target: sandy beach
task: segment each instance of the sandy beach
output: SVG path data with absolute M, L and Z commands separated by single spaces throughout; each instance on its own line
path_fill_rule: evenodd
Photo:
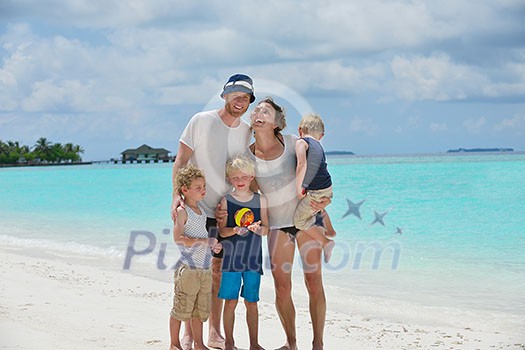
M 120 269 L 116 261 L 101 261 L 99 257 L 70 255 L 49 250 L 38 251 L 20 247 L 5 245 L 0 247 L 1 284 L 0 289 L 0 349 L 168 349 L 168 318 L 172 296 L 172 286 L 169 280 L 142 277 Z M 524 325 L 519 320 L 491 313 L 423 308 L 407 311 L 407 307 L 393 303 L 377 307 L 366 314 L 367 305 L 351 297 L 350 292 L 344 300 L 331 294 L 327 287 L 328 307 L 325 334 L 325 349 L 525 349 Z M 265 275 L 260 306 L 260 343 L 267 349 L 275 349 L 282 345 L 285 339 L 273 304 L 271 277 Z M 300 349 L 310 349 L 311 333 L 303 284 L 298 282 L 294 291 L 296 295 L 298 343 Z M 241 303 L 238 308 L 236 327 L 237 346 L 241 349 L 248 349 L 247 329 L 243 318 L 244 308 Z

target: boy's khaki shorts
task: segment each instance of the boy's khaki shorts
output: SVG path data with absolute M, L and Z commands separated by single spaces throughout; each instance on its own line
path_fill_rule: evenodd
M 327 197 L 332 198 L 333 194 L 332 187 L 327 188 L 319 190 L 313 190 L 307 191 L 306 197 L 303 198 L 299 203 L 296 209 L 294 216 L 294 226 L 299 230 L 306 230 L 315 225 L 315 216 L 316 212 L 310 207 L 310 203 L 312 200 L 316 201 L 320 201 L 322 197 Z
M 208 318 L 210 313 L 211 303 L 212 273 L 211 269 L 193 269 L 186 265 L 183 265 L 174 271 L 174 289 L 173 306 L 170 315 L 177 320 L 184 321 L 194 318 L 200 319 L 204 323 Z

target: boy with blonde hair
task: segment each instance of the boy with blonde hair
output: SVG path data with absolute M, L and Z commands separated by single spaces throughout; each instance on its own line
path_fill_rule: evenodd
M 225 335 L 225 350 L 232 350 L 236 349 L 233 336 L 235 311 L 238 302 L 239 294 L 243 297 L 246 308 L 246 319 L 248 327 L 250 343 L 250 350 L 263 350 L 258 341 L 258 306 L 261 277 L 263 273 L 262 264 L 262 236 L 268 235 L 268 225 L 267 202 L 265 197 L 258 193 L 254 193 L 250 188 L 250 184 L 255 177 L 255 163 L 250 159 L 243 156 L 236 156 L 227 162 L 226 169 L 227 180 L 232 184 L 234 190 L 221 199 L 221 208 L 228 210 L 226 220 L 222 220 L 219 225 L 224 255 L 223 260 L 221 282 L 218 297 L 225 300 L 223 319 Z
M 215 238 L 208 238 L 208 232 L 206 228 L 206 215 L 199 202 L 203 199 L 206 193 L 206 186 L 204 174 L 200 169 L 192 165 L 187 165 L 179 170 L 175 179 L 180 196 L 184 199 L 185 207 L 178 207 L 176 211 L 177 219 L 174 226 L 173 233 L 174 242 L 179 246 L 181 256 L 175 265 L 174 280 L 174 292 L 173 305 L 170 315 L 170 350 L 182 350 L 179 337 L 181 322 L 190 320 L 196 350 L 210 349 L 204 345 L 202 334 L 203 323 L 207 320 L 210 313 L 212 280 L 211 263 L 211 248 L 216 252 L 222 249 Z
M 324 124 L 322 118 L 316 114 L 306 114 L 300 121 L 298 130 L 300 138 L 296 143 L 296 155 L 297 159 L 296 180 L 296 190 L 297 196 L 300 200 L 294 216 L 294 224 L 297 229 L 304 231 L 310 236 L 322 244 L 325 262 L 329 262 L 335 243 L 329 237 L 335 236 L 335 232 L 332 228 L 327 214 L 323 212 L 323 216 L 326 228 L 323 233 L 317 229 L 312 229 L 316 223 L 315 217 L 316 212 L 311 208 L 310 203 L 313 200 L 318 201 L 323 197 L 333 198 L 331 177 L 327 169 L 326 157 L 320 141 L 324 135 Z

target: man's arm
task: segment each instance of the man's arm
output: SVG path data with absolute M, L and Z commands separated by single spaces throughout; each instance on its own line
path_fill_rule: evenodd
M 217 222 L 219 229 L 219 235 L 223 238 L 225 238 L 233 236 L 237 234 L 234 230 L 234 227 L 226 227 L 227 221 L 225 216 L 221 221 L 217 220 Z M 221 210 L 225 211 L 227 216 L 227 201 L 225 197 L 223 197 L 220 202 L 218 206 L 220 206 Z
M 177 155 L 175 161 L 173 165 L 172 176 L 172 188 L 173 186 L 172 198 L 171 215 L 174 222 L 176 222 L 177 214 L 176 208 L 181 204 L 181 199 L 177 185 L 175 179 L 178 172 L 180 168 L 184 167 L 188 162 L 193 153 L 193 150 L 182 142 L 179 142 L 179 147 Z

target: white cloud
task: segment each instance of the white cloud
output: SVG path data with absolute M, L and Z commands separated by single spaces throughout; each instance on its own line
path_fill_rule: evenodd
M 457 63 L 446 53 L 424 56 L 395 54 L 395 50 L 413 48 L 456 36 L 466 30 L 473 31 L 474 20 L 469 26 L 460 25 L 454 19 L 457 13 L 466 14 L 470 7 L 464 2 L 450 2 L 450 11 L 427 2 L 383 1 L 344 2 L 336 1 L 316 5 L 316 11 L 298 11 L 297 6 L 307 9 L 314 3 L 309 1 L 296 5 L 277 2 L 261 8 L 254 15 L 252 2 L 244 2 L 235 7 L 215 5 L 212 1 L 203 7 L 180 1 L 72 1 L 48 1 L 45 6 L 38 2 L 25 0 L 20 3 L 7 2 L 20 13 L 38 13 L 43 20 L 94 30 L 103 29 L 97 33 L 99 40 L 93 42 L 56 35 L 41 37 L 32 34 L 28 25 L 12 24 L 1 43 L 6 47 L 29 42 L 31 47 L 18 50 L 18 56 L 11 50 L 6 62 L 15 61 L 21 69 L 14 71 L 7 62 L 0 72 L 0 93 L 11 89 L 6 81 L 16 82 L 19 95 L 0 99 L 9 111 L 17 107 L 17 101 L 33 92 L 34 84 L 51 80 L 59 86 L 66 84 L 59 79 L 90 84 L 92 96 L 85 99 L 103 102 L 98 108 L 111 109 L 110 101 L 120 101 L 132 105 L 143 101 L 165 103 L 173 96 L 185 96 L 174 101 L 205 102 L 210 96 L 203 96 L 202 82 L 218 82 L 239 66 L 250 73 L 281 80 L 295 90 L 308 93 L 331 92 L 358 94 L 371 93 L 390 101 L 389 96 L 410 100 L 459 100 L 474 96 L 499 97 L 517 91 L 525 91 L 525 78 L 512 84 L 503 81 L 492 83 L 476 68 Z M 500 21 L 498 17 L 492 18 L 491 6 L 480 4 L 477 10 L 485 20 Z M 522 67 L 517 63 L 507 68 L 519 71 Z M 383 59 L 392 57 L 389 64 Z M 374 52 L 380 55 L 365 55 Z
M 409 132 L 412 130 L 417 129 L 420 125 L 422 121 L 420 116 L 418 115 L 412 115 L 406 119 L 404 125 L 402 125 L 404 123 L 399 123 L 400 125 L 398 125 L 394 128 L 394 132 L 398 134 L 405 132 Z
M 180 20 L 202 9 L 201 4 L 180 0 L 151 0 L 147 1 L 137 0 L 120 1 L 115 0 L 4 0 L 0 8 L 13 16 L 36 16 L 51 22 L 66 23 L 73 26 L 97 28 L 123 27 L 127 26 L 142 25 L 160 18 L 175 20 Z M 210 2 L 208 8 L 214 4 Z
M 384 67 L 378 64 L 374 64 L 360 68 L 351 65 L 345 64 L 339 60 L 331 60 L 327 61 L 319 62 L 278 63 L 257 68 L 257 76 L 269 78 L 280 82 L 287 85 L 293 89 L 303 93 L 322 92 L 326 92 L 334 94 L 354 94 L 361 93 L 365 91 L 376 91 L 381 88 L 378 82 L 384 78 L 386 73 Z
M 349 127 L 350 132 L 355 133 L 369 135 L 367 136 L 375 135 L 377 131 L 378 127 L 372 120 L 358 117 L 355 117 L 350 120 Z
M 479 134 L 481 130 L 486 124 L 486 118 L 482 116 L 483 117 L 475 118 L 470 118 L 464 121 L 463 125 L 467 131 L 468 132 L 472 134 Z
M 499 123 L 495 125 L 494 129 L 499 132 L 506 131 L 508 130 L 516 132 L 516 133 L 521 134 L 525 133 L 525 114 L 517 114 L 510 118 L 506 118 L 504 119 Z
M 414 115 L 416 116 L 410 116 L 407 121 L 408 126 L 414 128 L 419 126 L 421 121 L 421 117 L 418 115 Z
M 392 88 L 395 94 L 404 99 L 411 100 L 435 100 L 440 101 L 465 99 L 472 92 L 479 91 L 480 87 L 486 85 L 487 81 L 485 77 L 474 69 L 467 66 L 454 64 L 448 55 L 442 54 L 437 54 L 427 57 L 419 57 L 409 58 L 402 56 L 395 56 L 391 63 L 391 67 L 393 76 Z
M 8 114 L 0 114 L 0 127 L 6 128 L 6 127 L 17 119 L 16 116 Z
M 448 130 L 448 127 L 446 123 L 440 123 L 432 122 L 429 126 L 430 130 L 433 132 L 443 132 Z
M 78 132 L 65 126 L 75 122 L 94 138 L 101 134 L 137 139 L 144 135 L 163 135 L 174 115 L 181 120 L 212 99 L 230 74 L 244 72 L 254 77 L 257 95 L 258 81 L 275 81 L 300 95 L 319 112 L 334 115 L 382 115 L 398 119 L 398 123 L 389 121 L 390 133 L 411 132 L 429 125 L 428 117 L 436 115 L 435 108 L 446 114 L 477 99 L 491 102 L 522 101 L 525 94 L 525 49 L 521 40 L 523 1 L 509 0 L 477 3 L 473 12 L 471 2 L 463 0 L 424 1 L 378 0 L 316 2 L 308 0 L 299 3 L 271 0 L 263 6 L 252 0 L 229 5 L 212 1 L 192 2 L 180 0 L 2 0 L 0 4 L 0 15 L 4 32 L 0 32 L 0 112 L 29 120 L 44 130 L 45 123 L 60 125 L 64 132 Z M 362 118 L 344 121 L 353 132 L 373 136 L 380 128 L 373 121 Z M 464 127 L 480 136 L 487 127 L 479 118 L 465 121 Z M 495 127 L 502 132 L 514 131 L 511 125 L 524 125 L 516 116 L 505 120 Z M 18 128 L 2 123 L 3 135 L 23 135 L 26 129 L 21 121 Z M 429 127 L 435 131 L 445 131 L 454 124 L 432 123 Z M 461 100 L 465 104 L 432 103 Z M 494 118 L 495 108 L 484 117 Z M 518 110 L 518 103 L 508 109 Z
M 75 111 L 79 112 L 89 110 L 91 110 L 95 101 L 90 101 L 89 97 L 93 95 L 90 92 L 90 86 L 87 86 L 78 81 L 63 80 L 57 84 L 51 81 L 41 81 L 33 83 L 31 95 L 21 102 L 21 106 L 24 111 L 34 112 L 37 111 Z

